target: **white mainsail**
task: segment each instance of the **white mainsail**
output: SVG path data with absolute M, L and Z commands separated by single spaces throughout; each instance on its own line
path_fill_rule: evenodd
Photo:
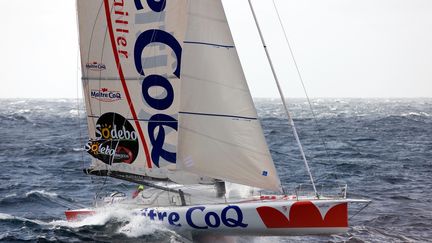
M 266 143 L 263 133 L 241 66 L 234 44 L 221 1 L 217 0 L 189 0 L 188 25 L 185 39 L 182 71 L 181 100 L 179 119 L 179 142 L 177 167 L 182 170 L 236 183 L 277 191 L 281 190 L 280 181 Z
M 170 166 L 175 169 L 177 145 L 178 114 L 180 101 L 180 88 L 182 49 L 187 19 L 187 0 L 165 1 L 92 0 L 77 0 L 84 93 L 87 110 L 90 140 L 86 147 L 88 152 L 94 157 L 92 169 L 115 171 L 166 179 Z

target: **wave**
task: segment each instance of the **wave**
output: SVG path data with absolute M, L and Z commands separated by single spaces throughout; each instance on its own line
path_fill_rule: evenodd
M 13 122 L 17 122 L 32 123 L 27 116 L 25 116 L 21 114 L 12 114 L 10 115 L 0 115 L 0 121 Z
M 20 195 L 16 193 L 12 193 L 7 195 L 3 198 L 0 199 L 0 205 L 12 207 L 17 206 L 28 203 L 35 203 L 43 205 L 48 207 L 51 205 L 58 205 L 62 206 L 67 207 L 73 206 L 77 202 L 70 198 L 63 196 L 59 195 L 56 193 L 43 190 L 32 190 Z
M 148 218 L 136 213 L 137 211 L 126 208 L 119 205 L 115 205 L 96 209 L 96 213 L 77 221 L 56 220 L 48 223 L 56 228 L 68 228 L 73 229 L 76 231 L 83 231 L 83 229 L 87 229 L 112 230 L 109 232 L 104 232 L 110 236 L 125 236 L 129 238 L 154 237 L 158 240 L 158 239 L 163 241 L 174 236 L 178 239 L 183 238 L 175 232 L 165 227 L 162 223 L 149 220 Z
M 49 225 L 49 223 L 40 220 L 34 219 L 29 219 L 22 217 L 15 216 L 8 214 L 4 213 L 0 213 L 0 221 L 14 223 L 21 223 L 25 222 L 26 223 L 30 223 L 36 225 Z
M 78 221 L 55 220 L 45 221 L 16 216 L 4 213 L 0 213 L 0 223 L 6 224 L 15 227 L 25 224 L 28 230 L 33 230 L 33 239 L 27 239 L 31 241 L 45 238 L 55 232 L 55 234 L 67 236 L 69 240 L 76 238 L 79 241 L 85 240 L 96 241 L 111 241 L 112 239 L 122 241 L 122 242 L 138 238 L 147 240 L 151 242 L 184 242 L 188 240 L 175 232 L 167 228 L 159 222 L 151 221 L 147 218 L 140 215 L 129 209 L 116 206 L 117 207 L 107 207 L 98 209 L 95 214 Z M 0 240 L 10 240 L 12 239 L 21 240 L 22 234 L 12 234 L 0 234 Z
M 20 196 L 19 197 L 17 193 L 12 193 L 5 196 L 4 198 L 0 199 L 0 203 L 6 202 L 10 201 L 11 203 L 15 203 L 15 201 L 21 200 L 21 199 L 36 198 L 41 198 L 52 199 L 58 197 L 58 195 L 57 194 L 52 192 L 48 192 L 44 190 L 32 190 L 28 192 L 27 192 Z
M 28 192 L 25 195 L 26 197 L 34 195 L 41 195 L 45 197 L 53 198 L 58 197 L 58 194 L 53 192 L 48 192 L 44 190 L 32 190 Z
M 404 117 L 431 117 L 432 115 L 426 112 L 409 112 L 407 113 L 402 113 L 401 116 Z
M 425 243 L 430 237 L 431 215 L 423 213 L 431 211 L 430 154 L 431 148 L 432 100 L 428 98 L 427 103 L 421 101 L 409 102 L 382 102 L 317 100 L 314 104 L 318 127 L 313 120 L 307 104 L 297 101 L 292 107 L 300 138 L 311 161 L 312 172 L 321 184 L 343 181 L 349 185 L 349 195 L 358 194 L 362 197 L 375 199 L 374 208 L 370 207 L 362 211 L 352 225 L 366 224 L 372 227 L 352 228 L 348 234 L 333 238 L 324 237 L 300 238 L 253 238 L 241 237 L 238 242 L 312 242 L 316 241 L 337 242 L 346 241 L 350 242 L 375 241 L 384 242 L 405 240 L 381 234 L 373 228 L 378 228 L 401 236 L 416 237 Z M 76 100 L 64 101 L 51 100 L 5 101 L 0 99 L 0 120 L 3 139 L 0 159 L 4 169 L 0 177 L 4 182 L 0 187 L 0 235 L 0 241 L 53 241 L 78 242 L 82 241 L 113 242 L 128 242 L 145 241 L 156 242 L 183 241 L 181 237 L 163 226 L 119 210 L 115 212 L 102 212 L 79 222 L 67 222 L 63 213 L 66 208 L 79 208 L 78 203 L 90 203 L 95 191 L 115 188 L 124 189 L 119 182 L 105 178 L 85 177 L 80 168 L 91 161 L 91 156 L 84 152 L 80 144 L 85 143 L 88 131 L 85 119 L 75 117 L 85 115 L 82 104 L 77 104 Z M 257 107 L 266 137 L 284 187 L 291 189 L 306 180 L 307 176 L 283 109 L 274 101 L 266 101 Z M 320 142 L 320 137 L 324 138 L 327 149 L 326 153 Z M 384 217 L 375 217 L 397 214 L 400 218 Z M 125 182 L 126 189 L 133 187 Z
M 356 142 L 374 142 L 378 141 L 377 139 L 373 138 L 355 138 L 351 139 L 351 141 Z

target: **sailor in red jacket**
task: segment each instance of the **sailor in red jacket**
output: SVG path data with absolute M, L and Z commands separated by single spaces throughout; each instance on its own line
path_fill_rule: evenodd
M 135 199 L 139 194 L 141 192 L 144 190 L 144 186 L 143 185 L 139 185 L 136 191 L 134 191 L 133 195 L 132 193 L 132 198 Z

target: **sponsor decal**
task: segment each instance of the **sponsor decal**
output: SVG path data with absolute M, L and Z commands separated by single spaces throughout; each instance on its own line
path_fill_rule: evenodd
M 115 27 L 116 41 L 118 54 L 120 58 L 128 59 L 129 55 L 128 50 L 127 52 L 128 47 L 127 36 L 129 33 L 129 14 L 125 9 L 125 1 L 121 0 L 122 1 L 114 1 L 114 3 L 113 7 L 114 11 L 112 11 L 115 17 L 113 18 L 115 19 L 114 23 Z M 139 0 L 134 0 L 137 1 Z
M 293 204 L 289 209 L 285 207 L 281 208 L 283 212 L 276 208 L 268 206 L 261 206 L 256 209 L 260 217 L 267 228 L 292 228 L 315 227 L 348 227 L 348 218 L 347 203 L 343 203 L 332 206 L 325 215 L 322 215 L 318 207 L 309 201 L 301 201 Z
M 139 134 L 141 139 L 147 162 L 147 167 L 152 168 L 153 166 L 160 167 L 162 163 L 176 163 L 176 153 L 175 149 L 170 150 L 171 146 L 167 146 L 165 139 L 167 135 L 178 130 L 178 122 L 175 115 L 166 113 L 173 105 L 175 96 L 173 84 L 180 81 L 182 50 L 181 42 L 177 40 L 172 31 L 165 31 L 164 28 L 166 1 L 154 0 L 136 0 L 132 1 L 114 0 L 111 8 L 108 0 L 104 0 L 105 10 L 109 27 L 111 42 L 117 66 L 124 90 L 124 94 L 127 100 Z M 125 81 L 122 68 L 120 64 L 120 60 L 126 61 L 133 58 L 134 63 L 137 74 L 143 76 L 141 83 L 141 96 L 143 103 L 137 105 L 141 106 L 143 105 L 153 110 L 145 112 L 151 114 L 147 128 L 148 139 L 151 144 L 148 148 L 134 109 L 134 105 L 130 97 L 128 87 Z M 152 73 L 146 70 L 143 61 L 145 59 L 143 53 L 146 48 L 155 44 L 164 48 L 169 55 L 175 57 L 176 62 L 157 67 L 163 67 L 164 72 L 160 73 Z M 135 22 L 136 25 L 145 25 L 132 35 L 129 22 L 137 16 L 154 16 L 155 12 L 159 17 L 160 27 L 151 30 L 148 25 L 151 22 Z M 164 90 L 165 96 L 156 96 L 150 92 L 154 87 Z M 126 5 L 130 3 L 135 5 L 136 13 L 130 13 Z M 134 38 L 135 43 L 131 43 L 130 38 Z M 173 74 L 178 79 L 172 79 Z M 151 20 L 152 26 L 155 20 Z M 134 47 L 131 52 L 130 47 Z M 166 77 L 170 77 L 169 81 Z
M 120 92 L 118 91 L 112 91 L 106 88 L 102 88 L 99 90 L 91 90 L 91 98 L 93 98 L 103 102 L 110 102 L 117 101 L 122 99 L 122 96 Z
M 106 69 L 106 65 L 101 63 L 95 62 L 90 62 L 92 63 L 87 63 L 86 66 L 87 69 L 95 71 L 101 71 Z
M 110 112 L 111 113 L 106 113 L 99 117 L 95 126 L 95 139 L 88 142 L 85 147 L 86 151 L 94 157 L 107 164 L 118 163 L 125 163 L 130 164 L 134 162 L 138 154 L 139 148 L 138 136 L 132 125 L 122 116 L 116 113 Z
M 153 209 L 143 209 L 140 214 L 147 217 L 151 220 L 156 220 L 160 221 L 165 222 L 173 226 L 180 226 L 185 225 L 195 229 L 201 229 L 218 228 L 222 226 L 230 228 L 245 228 L 249 225 L 243 222 L 243 218 L 244 219 L 242 210 L 238 206 L 232 205 L 228 205 L 220 211 L 213 211 L 208 209 L 204 206 L 198 206 L 189 208 L 184 215 L 179 213 L 175 212 L 166 212 Z M 184 218 L 180 217 L 184 216 Z
M 169 80 L 165 77 L 174 75 L 180 80 L 181 69 L 182 47 L 173 34 L 161 29 L 148 29 L 141 32 L 137 35 L 133 54 L 135 66 L 137 73 L 143 76 L 141 91 L 142 97 L 146 104 L 156 111 L 154 115 L 150 117 L 147 129 L 147 133 L 151 144 L 151 159 L 156 167 L 160 167 L 160 163 L 161 159 L 170 163 L 176 163 L 176 151 L 172 152 L 164 149 L 166 130 L 178 130 L 178 121 L 172 115 L 168 114 L 164 111 L 172 107 L 175 95 L 173 86 L 171 82 L 177 82 Z M 172 67 L 173 71 L 169 71 L 165 74 L 160 74 L 148 73 L 144 71 L 142 55 L 146 47 L 155 44 L 166 46 L 171 49 L 177 61 L 175 66 Z M 137 11 L 146 11 L 150 8 L 152 12 L 159 13 L 165 11 L 166 1 L 148 0 L 146 2 L 148 6 L 143 6 L 143 1 L 136 0 L 134 2 Z M 162 97 L 155 97 L 151 95 L 150 90 L 154 87 L 161 88 L 165 90 L 166 95 Z

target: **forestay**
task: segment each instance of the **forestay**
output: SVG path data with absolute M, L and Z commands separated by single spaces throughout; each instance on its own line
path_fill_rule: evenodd
M 183 48 L 182 70 L 181 101 L 179 117 L 179 144 L 177 165 L 179 169 L 228 181 L 277 191 L 281 190 L 279 178 L 277 174 L 264 137 L 263 133 L 241 66 L 234 44 L 221 1 L 217 0 L 189 0 L 188 19 L 187 30 Z

